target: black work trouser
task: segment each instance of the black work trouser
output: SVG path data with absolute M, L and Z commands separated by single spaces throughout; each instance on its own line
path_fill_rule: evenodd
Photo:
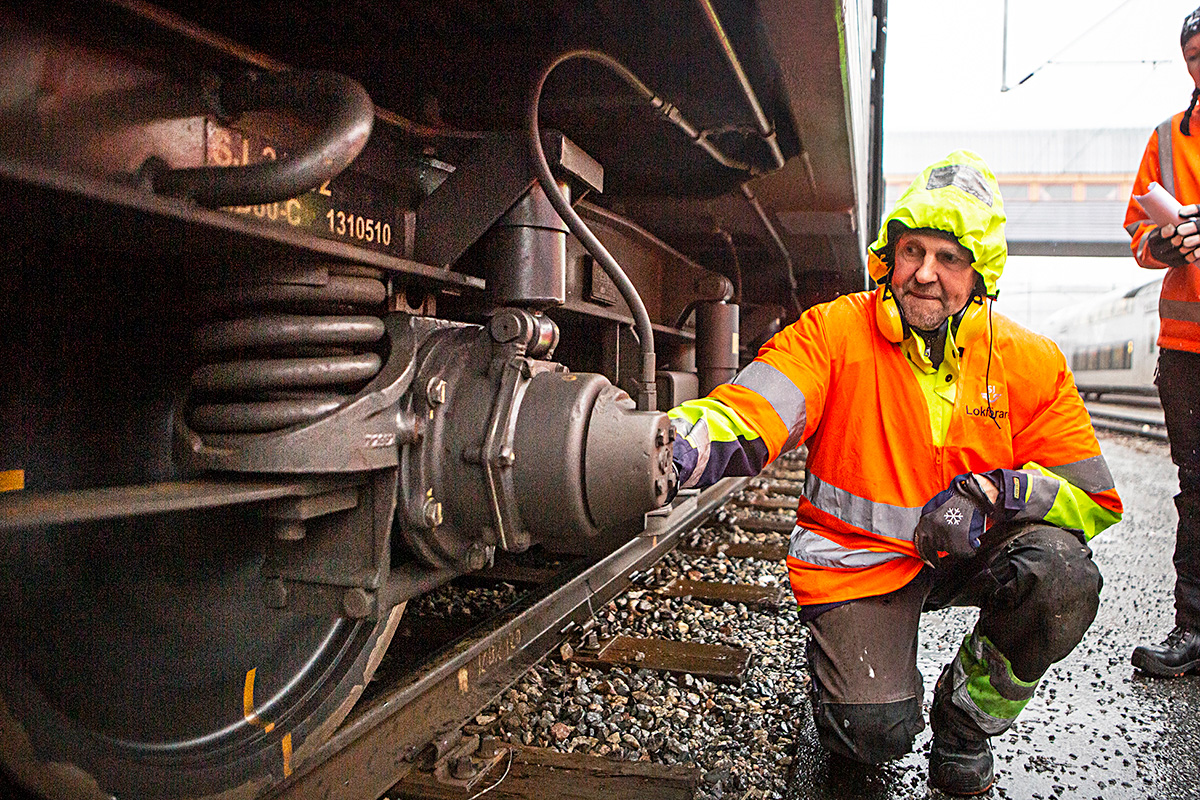
M 1041 524 L 1013 526 L 998 546 L 955 565 L 924 570 L 906 586 L 887 595 L 865 598 L 831 608 L 809 623 L 810 635 L 807 651 L 814 719 L 820 741 L 828 750 L 860 762 L 878 763 L 905 755 L 923 726 L 923 681 L 916 664 L 918 623 L 921 612 L 951 606 L 980 607 L 980 617 L 972 636 L 983 635 L 1008 662 L 1016 678 L 1027 684 L 1036 683 L 1049 667 L 1076 647 L 1096 615 L 1102 581 L 1089 549 L 1071 532 Z M 956 693 L 942 706 L 957 709 L 941 722 L 956 729 L 948 732 L 961 739 L 978 740 L 1006 728 L 1005 720 L 984 720 L 977 725 L 978 709 L 963 706 L 964 698 Z M 994 685 L 1004 676 L 992 677 Z
M 1159 355 L 1157 383 L 1164 412 L 1172 459 L 1178 468 L 1180 491 L 1174 498 L 1179 516 L 1174 562 L 1176 573 L 1175 597 L 1176 623 L 1200 632 L 1200 354 L 1163 348 Z

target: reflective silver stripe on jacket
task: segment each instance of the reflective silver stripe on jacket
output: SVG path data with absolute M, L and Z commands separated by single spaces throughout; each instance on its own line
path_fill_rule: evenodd
M 860 497 L 824 482 L 810 472 L 806 478 L 805 495 L 816 508 L 848 524 L 869 532 L 905 541 L 912 541 L 915 528 L 921 514 L 921 507 L 902 507 L 874 501 Z
M 1200 323 L 1200 303 L 1181 300 L 1160 298 L 1159 305 L 1160 318 L 1185 322 Z
M 1173 165 L 1172 136 L 1172 117 L 1160 123 L 1157 129 L 1158 137 L 1158 156 L 1161 179 L 1160 183 L 1170 194 L 1175 195 Z
M 804 394 L 786 375 L 776 368 L 762 361 L 752 361 L 734 377 L 730 383 L 749 389 L 763 397 L 772 407 L 790 434 L 780 452 L 786 452 L 794 448 L 799 442 L 803 434 L 806 423 L 806 410 Z
M 1046 468 L 1050 472 L 1085 492 L 1092 494 L 1108 491 L 1115 488 L 1115 482 L 1107 465 L 1106 461 L 1101 454 L 1075 462 Z
M 904 556 L 900 553 L 847 548 L 798 525 L 792 531 L 789 547 L 789 556 L 816 566 L 829 568 L 856 569 L 876 566 Z

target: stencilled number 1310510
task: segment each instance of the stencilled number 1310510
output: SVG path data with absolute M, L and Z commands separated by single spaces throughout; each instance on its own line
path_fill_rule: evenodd
M 392 235 L 391 224 L 342 211 L 331 209 L 326 214 L 330 233 L 372 243 L 377 242 L 385 246 L 390 246 Z

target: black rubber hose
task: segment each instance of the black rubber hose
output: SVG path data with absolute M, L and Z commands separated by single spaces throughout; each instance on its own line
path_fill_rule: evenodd
M 242 166 L 185 168 L 166 171 L 153 178 L 156 193 L 191 199 L 205 207 L 242 206 L 277 202 L 298 196 L 339 175 L 361 151 L 370 135 L 374 119 L 374 106 L 365 89 L 356 81 L 333 72 L 317 70 L 248 75 L 222 84 L 218 96 L 222 113 L 235 116 L 251 110 L 289 110 L 308 119 L 319 115 L 326 120 L 321 132 L 299 150 L 277 160 Z
M 572 232 L 613 281 L 632 313 L 641 351 L 641 371 L 637 404 L 639 410 L 656 411 L 656 388 L 654 336 L 649 315 L 636 288 L 613 257 L 582 220 L 559 190 L 546 158 L 541 142 L 538 114 L 540 97 L 546 80 L 555 68 L 566 61 L 576 58 L 586 58 L 606 66 L 618 73 L 645 98 L 652 101 L 658 98 L 633 73 L 613 58 L 599 51 L 585 50 L 575 50 L 562 53 L 551 61 L 540 74 L 534 84 L 527 112 L 527 128 L 531 158 L 537 179 L 551 203 Z

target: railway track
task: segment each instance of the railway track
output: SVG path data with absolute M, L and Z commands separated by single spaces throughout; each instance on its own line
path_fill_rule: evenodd
M 1161 404 L 1156 396 L 1104 394 L 1090 400 L 1085 394 L 1085 405 L 1091 416 L 1093 426 L 1099 430 L 1106 430 L 1158 441 L 1168 441 Z
M 687 637 L 678 607 L 698 603 L 732 610 L 733 616 L 772 611 L 784 597 L 787 579 L 767 578 L 774 586 L 740 585 L 721 579 L 733 559 L 782 560 L 792 522 L 790 513 L 802 483 L 803 462 L 791 458 L 757 479 L 727 479 L 702 492 L 683 495 L 670 508 L 648 516 L 647 530 L 604 558 L 532 553 L 497 560 L 493 567 L 464 577 L 439 591 L 410 601 L 386 655 L 353 711 L 327 741 L 267 796 L 273 798 L 327 798 L 339 800 L 375 800 L 381 797 L 469 797 L 486 776 L 493 781 L 507 758 L 511 787 L 529 784 L 529 771 L 590 770 L 589 784 L 612 788 L 606 781 L 637 780 L 689 795 L 707 772 L 658 742 L 662 757 L 621 762 L 611 746 L 560 747 L 563 720 L 513 729 L 511 687 L 553 663 L 573 674 L 598 675 L 607 670 L 674 676 L 681 686 L 742 686 L 754 653 L 738 644 L 723 624 Z M 674 620 L 666 637 L 629 623 L 640 618 Z M 715 516 L 724 522 L 704 525 Z
M 707 620 L 682 621 L 699 603 L 738 623 L 739 615 L 771 614 L 786 593 L 786 578 L 766 578 L 767 586 L 737 584 L 731 564 L 766 558 L 781 568 L 795 495 L 802 483 L 802 462 L 791 458 L 757 479 L 727 479 L 704 491 L 683 496 L 667 510 L 648 516 L 647 530 L 604 558 L 532 553 L 506 559 L 428 595 L 410 601 L 389 650 L 355 708 L 339 728 L 267 797 L 372 800 L 383 797 L 467 797 L 507 773 L 504 796 L 527 796 L 520 787 L 538 786 L 544 797 L 546 775 L 586 775 L 599 796 L 610 796 L 626 780 L 657 787 L 662 797 L 689 797 L 712 781 L 713 764 L 697 766 L 687 746 L 670 735 L 645 734 L 646 743 L 658 752 L 629 750 L 630 735 L 618 746 L 585 734 L 561 735 L 571 715 L 545 723 L 543 713 L 518 725 L 513 698 L 527 695 L 529 681 L 548 683 L 546 670 L 562 670 L 572 688 L 583 674 L 588 686 L 612 687 L 639 674 L 661 676 L 646 684 L 685 699 L 702 685 L 707 704 L 718 686 L 731 696 L 761 688 L 747 675 L 761 666 L 761 654 L 739 644 L 729 624 L 704 625 Z M 618 677 L 607 685 L 599 676 L 611 671 Z

